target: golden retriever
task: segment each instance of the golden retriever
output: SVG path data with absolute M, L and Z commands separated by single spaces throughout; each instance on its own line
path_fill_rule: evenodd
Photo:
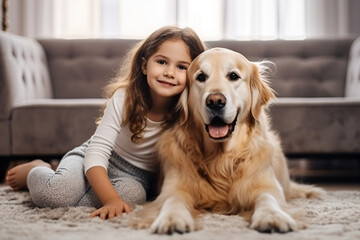
M 159 141 L 159 155 L 164 176 L 163 184 L 159 196 L 140 211 L 140 220 L 136 223 L 136 227 L 150 227 L 151 232 L 161 234 L 192 231 L 196 229 L 195 219 L 198 213 L 211 212 L 222 214 L 243 214 L 250 223 L 250 228 L 263 232 L 286 232 L 303 228 L 302 223 L 287 205 L 288 199 L 300 197 L 321 197 L 324 191 L 316 187 L 298 184 L 290 180 L 287 164 L 278 137 L 270 128 L 270 120 L 264 110 L 274 95 L 264 78 L 264 64 L 250 62 L 242 54 L 223 48 L 214 48 L 204 52 L 193 61 L 188 70 L 188 87 L 180 97 L 181 117 L 176 126 L 166 131 Z

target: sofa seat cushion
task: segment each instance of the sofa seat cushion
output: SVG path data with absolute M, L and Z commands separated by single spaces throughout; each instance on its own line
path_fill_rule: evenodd
M 12 153 L 15 155 L 25 155 L 29 154 L 36 155 L 60 155 L 77 146 L 89 138 L 94 132 L 96 128 L 95 121 L 99 115 L 101 107 L 104 103 L 104 99 L 40 99 L 27 102 L 14 108 L 12 114 L 11 128 L 12 138 Z
M 360 116 L 360 99 L 350 98 L 278 98 L 270 108 L 270 112 L 272 117 L 274 129 L 280 134 L 284 150 L 288 154 L 301 154 L 336 153 L 360 153 L 360 143 L 354 143 L 354 139 L 359 139 L 360 133 L 360 126 L 359 122 Z

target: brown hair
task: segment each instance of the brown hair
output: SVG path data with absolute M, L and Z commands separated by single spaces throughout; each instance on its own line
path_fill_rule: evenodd
M 150 90 L 142 70 L 142 64 L 145 58 L 146 62 L 159 48 L 161 44 L 168 40 L 179 39 L 183 41 L 189 48 L 191 60 L 195 58 L 207 48 L 194 31 L 189 28 L 180 28 L 172 26 L 167 26 L 161 28 L 154 32 L 147 38 L 136 45 L 127 55 L 123 63 L 117 76 L 109 85 L 105 87 L 105 96 L 109 100 L 118 88 L 126 88 L 126 95 L 123 113 L 122 126 L 130 124 L 129 128 L 133 134 L 131 139 L 134 142 L 141 140 L 143 135 L 143 131 L 146 126 L 146 115 L 152 105 L 150 95 Z M 173 97 L 173 101 L 168 110 L 168 114 L 165 116 L 164 127 L 168 127 L 174 123 L 179 114 L 179 109 L 176 107 L 180 94 Z

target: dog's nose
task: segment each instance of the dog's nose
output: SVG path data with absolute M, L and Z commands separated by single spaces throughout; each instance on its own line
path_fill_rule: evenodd
M 223 108 L 226 104 L 226 99 L 224 95 L 220 93 L 216 93 L 214 94 L 210 94 L 206 99 L 206 105 L 209 109 L 214 110 L 219 110 Z

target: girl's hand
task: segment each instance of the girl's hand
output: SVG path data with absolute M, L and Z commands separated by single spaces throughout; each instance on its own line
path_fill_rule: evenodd
M 92 218 L 98 216 L 102 219 L 104 220 L 107 219 L 113 219 L 114 217 L 121 216 L 123 212 L 130 213 L 131 211 L 131 209 L 129 205 L 119 198 L 115 198 L 117 199 L 111 199 L 103 205 L 104 206 L 92 212 L 90 216 Z

